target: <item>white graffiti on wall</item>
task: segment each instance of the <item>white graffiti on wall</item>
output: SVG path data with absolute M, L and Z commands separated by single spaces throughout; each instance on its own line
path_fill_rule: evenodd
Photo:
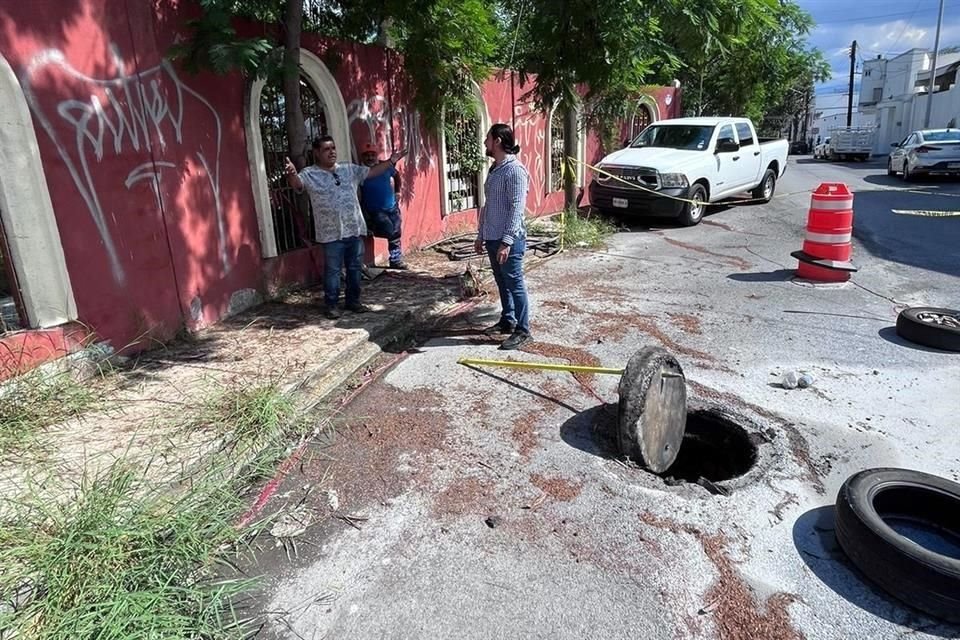
M 53 142 L 70 173 L 93 219 L 106 249 L 115 280 L 122 285 L 126 278 L 95 182 L 91 161 L 101 162 L 107 150 L 118 156 L 128 150 L 154 152 L 154 137 L 162 152 L 171 143 L 182 144 L 187 98 L 193 98 L 209 111 L 215 124 L 215 143 L 208 153 L 201 140 L 195 155 L 205 172 L 213 198 L 218 231 L 219 251 L 224 271 L 230 270 L 220 190 L 220 164 L 222 129 L 219 114 L 207 100 L 180 80 L 171 64 L 167 61 L 146 70 L 129 73 L 116 47 L 111 45 L 110 49 L 117 72 L 112 78 L 92 78 L 75 69 L 59 50 L 46 50 L 35 55 L 27 65 L 21 84 L 27 100 L 36 117 Z M 35 93 L 33 83 L 39 73 L 52 66 L 81 83 L 86 94 L 83 98 L 62 100 L 56 105 L 56 115 L 72 129 L 73 138 L 61 140 L 48 114 Z M 177 169 L 173 163 L 162 161 L 139 163 L 120 179 L 128 190 L 140 181 L 149 180 L 158 208 L 162 206 L 160 183 L 162 169 Z M 96 182 L 102 184 L 104 180 L 101 172 L 96 175 Z
M 433 167 L 435 161 L 425 140 L 421 126 L 420 112 L 400 106 L 390 109 L 388 101 L 384 96 L 376 95 L 369 99 L 361 98 L 352 101 L 348 106 L 348 118 L 351 128 L 355 121 L 366 125 L 369 141 L 376 141 L 378 127 L 383 127 L 388 140 L 393 140 L 395 145 L 405 144 L 409 153 L 409 158 L 413 160 L 418 168 Z M 354 142 L 362 144 L 367 141 L 358 140 Z M 394 122 L 400 123 L 394 130 Z
M 514 130 L 516 142 L 521 148 L 521 158 L 527 166 L 530 176 L 530 183 L 529 190 L 533 194 L 535 211 L 539 214 L 546 192 L 545 184 L 546 182 L 544 157 L 546 152 L 546 132 L 543 114 L 535 110 L 533 104 L 515 104 L 514 109 Z

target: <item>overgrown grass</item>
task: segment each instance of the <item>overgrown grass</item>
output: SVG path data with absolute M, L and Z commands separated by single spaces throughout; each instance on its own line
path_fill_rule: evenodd
M 303 435 L 308 425 L 305 417 L 298 415 L 296 404 L 289 395 L 282 392 L 279 383 L 272 381 L 248 386 L 241 381 L 226 385 L 217 385 L 201 401 L 193 415 L 187 419 L 185 427 L 191 430 L 207 429 L 228 440 L 230 445 L 237 448 L 258 450 L 280 433 Z
M 138 638 L 231 638 L 244 636 L 244 622 L 235 607 L 236 598 L 250 586 L 249 581 L 217 578 L 217 564 L 226 561 L 243 536 L 233 525 L 244 506 L 238 491 L 241 478 L 227 478 L 221 473 L 209 472 L 181 492 L 173 493 L 166 487 L 148 485 L 138 473 L 118 462 L 100 477 L 81 483 L 74 500 L 55 502 L 39 491 L 4 507 L 5 520 L 0 527 L 0 638 L 27 638 L 39 640 L 68 640 Z
M 5 459 L 13 455 L 40 447 L 38 436 L 43 429 L 87 412 L 104 399 L 105 389 L 102 381 L 107 372 L 88 380 L 81 381 L 70 371 L 48 373 L 34 370 L 8 383 L 0 391 L 0 459 Z
M 212 430 L 228 444 L 206 457 L 200 467 L 174 485 L 156 480 L 148 465 L 134 466 L 122 460 L 100 474 L 85 477 L 79 486 L 67 486 L 61 481 L 38 480 L 21 498 L 0 497 L 0 639 L 63 640 L 164 639 L 168 638 L 223 639 L 249 637 L 253 629 L 242 607 L 254 581 L 238 577 L 231 561 L 262 525 L 241 532 L 236 526 L 247 505 L 242 492 L 261 477 L 271 474 L 291 434 L 304 435 L 311 423 L 298 412 L 294 402 L 274 382 L 251 384 L 246 380 L 212 386 L 208 395 L 184 411 L 181 424 Z
M 565 248 L 595 248 L 603 245 L 608 237 L 617 231 L 615 224 L 599 215 L 579 212 L 575 209 L 566 211 L 563 217 L 563 225 L 560 224 L 560 216 L 554 216 L 548 224 L 533 222 L 530 226 L 531 233 L 547 233 L 559 231 Z

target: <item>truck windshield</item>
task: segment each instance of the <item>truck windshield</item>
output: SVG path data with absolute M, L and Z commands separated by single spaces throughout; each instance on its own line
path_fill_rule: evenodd
M 702 150 L 707 148 L 714 130 L 714 126 L 666 125 L 654 125 L 647 128 L 634 142 L 631 146 L 635 148 L 648 147 L 656 147 L 691 150 Z

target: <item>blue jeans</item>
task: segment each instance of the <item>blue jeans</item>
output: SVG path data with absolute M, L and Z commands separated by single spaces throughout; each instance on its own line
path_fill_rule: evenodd
M 361 237 L 355 236 L 323 244 L 325 262 L 324 275 L 324 297 L 327 308 L 332 309 L 336 307 L 339 299 L 340 291 L 340 278 L 341 270 L 346 266 L 346 305 L 350 306 L 358 303 L 360 296 L 361 266 Z
M 388 240 L 389 258 L 391 264 L 402 261 L 401 241 L 402 229 L 400 212 L 397 206 L 391 210 L 365 211 L 367 224 L 371 233 L 374 237 L 380 237 Z
M 502 308 L 500 323 L 515 326 L 518 332 L 529 333 L 529 306 L 522 265 L 526 242 L 524 238 L 517 238 L 511 248 L 507 261 L 501 265 L 497 259 L 497 252 L 501 245 L 500 241 L 486 241 L 485 245 L 499 292 Z

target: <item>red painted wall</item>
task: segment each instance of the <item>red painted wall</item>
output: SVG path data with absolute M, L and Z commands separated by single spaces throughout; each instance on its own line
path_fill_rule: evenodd
M 239 75 L 189 74 L 163 59 L 170 46 L 186 32 L 186 20 L 197 12 L 195 3 L 173 0 L 138 2 L 119 0 L 36 0 L 6 4 L 0 12 L 0 53 L 16 71 L 31 108 L 46 178 L 62 239 L 81 324 L 117 348 L 141 348 L 170 338 L 182 327 L 196 329 L 215 322 L 249 302 L 253 295 L 287 284 L 317 281 L 321 249 L 296 251 L 266 260 L 261 258 L 259 227 L 251 186 L 244 121 L 249 82 Z M 384 152 L 407 145 L 411 155 L 402 163 L 405 246 L 414 248 L 475 227 L 477 210 L 442 216 L 439 142 L 413 108 L 401 57 L 378 47 L 335 42 L 307 36 L 303 46 L 328 62 L 344 100 L 355 147 L 374 139 Z M 491 121 L 513 123 L 532 180 L 527 206 L 533 216 L 561 209 L 563 196 L 546 188 L 546 117 L 521 99 L 528 89 L 509 71 L 490 79 L 481 89 Z M 602 153 L 597 137 L 589 134 L 586 159 L 596 161 Z M 664 87 L 653 92 L 664 113 L 673 112 L 664 102 L 677 91 Z M 372 253 L 385 255 L 385 243 L 378 240 Z M 4 361 L 0 353 L 0 380 L 4 377 Z M 262 34 L 262 26 L 248 27 Z

